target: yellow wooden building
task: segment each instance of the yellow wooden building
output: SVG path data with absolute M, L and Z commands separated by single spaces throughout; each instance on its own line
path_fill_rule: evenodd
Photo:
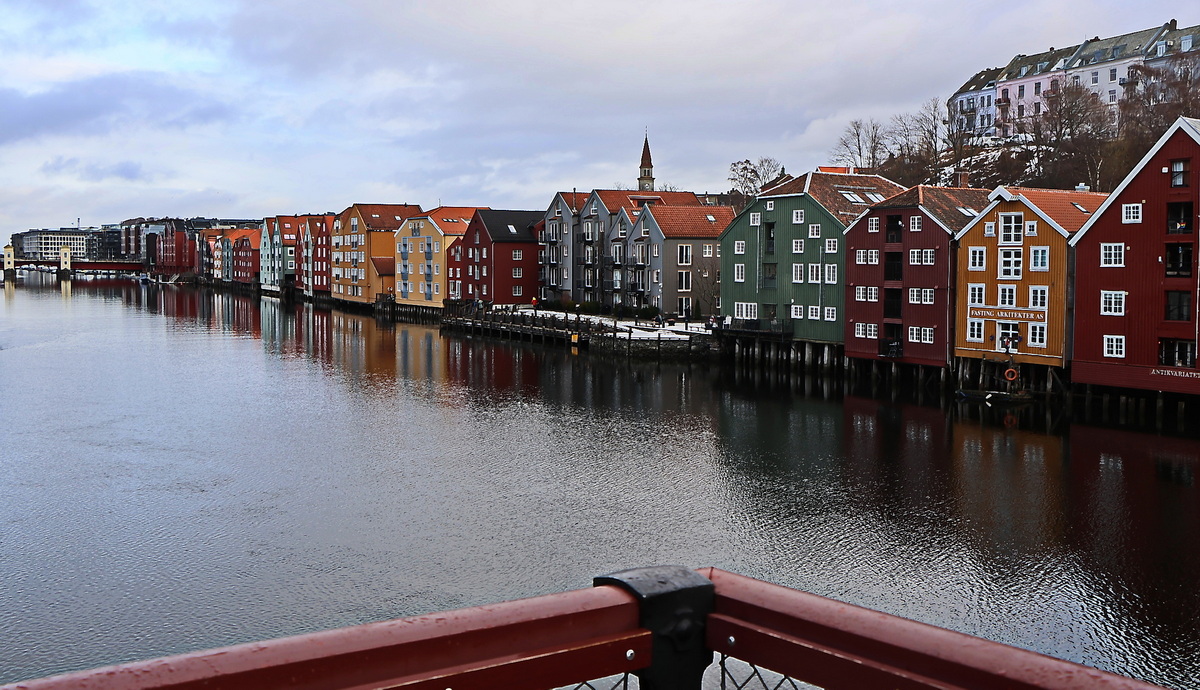
M 400 204 L 353 204 L 338 215 L 334 222 L 330 240 L 330 285 L 332 298 L 343 302 L 372 305 L 380 295 L 395 295 L 395 233 L 405 220 L 422 212 L 420 205 Z
M 485 207 L 451 207 L 443 206 L 406 219 L 394 234 L 395 288 L 396 304 L 418 310 L 441 311 L 444 299 L 460 299 L 455 289 L 462 276 L 451 275 L 452 271 L 461 270 L 450 265 L 451 248 L 461 239 L 475 212 Z

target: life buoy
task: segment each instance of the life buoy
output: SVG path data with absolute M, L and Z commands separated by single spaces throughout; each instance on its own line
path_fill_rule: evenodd
M 1018 420 L 1016 416 L 1010 413 L 1005 415 L 1004 422 L 1004 426 L 1011 429 L 1016 427 L 1018 423 Z
M 1018 376 L 1018 371 L 1014 368 L 1008 368 L 1004 373 L 1004 378 L 1008 381 L 1012 381 L 1016 380 Z

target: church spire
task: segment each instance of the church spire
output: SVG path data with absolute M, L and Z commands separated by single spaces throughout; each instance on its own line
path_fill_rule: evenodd
M 638 188 L 642 191 L 652 191 L 654 187 L 653 167 L 647 133 L 644 142 L 640 164 L 640 175 L 638 179 Z

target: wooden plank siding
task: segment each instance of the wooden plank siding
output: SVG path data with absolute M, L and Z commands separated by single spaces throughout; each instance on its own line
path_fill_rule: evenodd
M 1200 161 L 1200 120 L 1181 120 L 1168 131 L 1118 187 L 1112 197 L 1073 241 L 1076 257 L 1076 340 L 1073 365 L 1074 382 L 1194 394 L 1200 394 L 1200 375 L 1195 356 L 1200 337 L 1200 266 L 1196 249 L 1197 213 L 1200 209 L 1200 182 L 1196 178 L 1196 166 Z M 1118 265 L 1111 265 L 1113 248 L 1121 247 L 1123 255 Z M 1180 163 L 1184 170 L 1177 179 L 1171 168 Z M 1168 293 L 1172 293 L 1173 310 L 1168 308 Z M 1114 339 L 1124 345 L 1118 352 Z

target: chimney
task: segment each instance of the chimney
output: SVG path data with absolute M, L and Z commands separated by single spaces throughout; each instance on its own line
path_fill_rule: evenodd
M 1080 192 L 1090 192 L 1091 190 L 1090 186 L 1084 183 L 1080 183 L 1075 187 L 1075 191 Z
M 955 176 L 956 182 L 955 186 L 959 188 L 969 188 L 969 171 L 963 170 L 956 170 Z

